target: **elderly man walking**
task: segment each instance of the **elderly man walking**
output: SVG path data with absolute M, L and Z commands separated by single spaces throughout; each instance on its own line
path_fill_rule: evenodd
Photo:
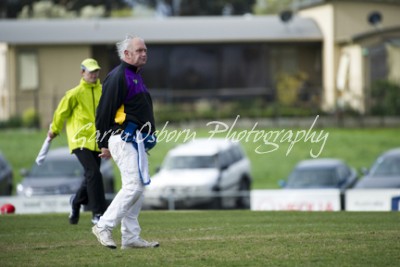
M 122 187 L 106 211 L 92 231 L 102 245 L 113 249 L 117 247 L 112 237 L 112 230 L 121 223 L 121 232 L 122 236 L 121 249 L 136 248 L 150 248 L 159 246 L 159 242 L 150 242 L 143 240 L 140 236 L 141 229 L 138 221 L 138 217 L 142 206 L 144 186 L 149 183 L 147 167 L 147 156 L 145 150 L 151 149 L 155 144 L 155 140 L 149 141 L 144 137 L 152 136 L 155 130 L 152 100 L 140 74 L 142 67 L 147 63 L 147 48 L 142 38 L 129 36 L 117 44 L 118 53 L 121 60 L 120 64 L 108 74 L 103 84 L 103 93 L 97 110 L 96 121 L 96 127 L 99 132 L 98 143 L 101 150 L 100 157 L 107 158 L 112 157 L 121 172 Z

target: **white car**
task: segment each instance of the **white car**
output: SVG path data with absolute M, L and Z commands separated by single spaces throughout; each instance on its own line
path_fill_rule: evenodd
M 252 180 L 250 163 L 239 143 L 224 139 L 217 139 L 196 139 L 190 142 L 180 145 L 169 151 L 163 163 L 161 168 L 152 178 L 151 184 L 146 189 L 144 204 L 150 208 L 167 208 L 171 209 L 180 208 L 194 208 L 198 207 L 215 208 L 249 208 L 249 192 Z

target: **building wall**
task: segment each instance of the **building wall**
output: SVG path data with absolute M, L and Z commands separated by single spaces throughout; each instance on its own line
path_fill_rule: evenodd
M 46 100 L 45 105 L 40 105 L 39 113 L 42 114 L 42 124 L 48 125 L 52 119 L 49 115 L 53 113 L 59 101 L 65 93 L 68 90 L 79 84 L 81 77 L 80 63 L 86 58 L 91 57 L 91 51 L 90 46 L 45 46 L 40 48 L 39 52 L 40 54 L 40 73 L 41 87 L 39 91 L 40 99 Z
M 168 94 L 169 90 L 177 90 L 174 95 L 184 90 L 186 96 L 191 94 L 203 96 L 208 95 L 209 90 L 231 90 L 232 97 L 248 93 L 249 97 L 258 93 L 262 90 L 266 97 L 266 101 L 273 101 L 276 86 L 274 78 L 280 73 L 295 74 L 297 70 L 306 73 L 308 85 L 312 87 L 306 93 L 321 96 L 321 48 L 320 43 L 316 42 L 307 43 L 301 42 L 297 44 L 293 43 L 255 43 L 249 44 L 245 43 L 213 44 L 160 45 L 148 44 L 150 50 L 149 61 L 143 74 L 147 85 L 154 92 L 158 90 L 160 96 Z M 114 45 L 98 45 L 94 46 L 86 45 L 22 45 L 10 47 L 10 63 L 9 83 L 11 95 L 12 115 L 21 116 L 29 110 L 35 110 L 40 116 L 42 128 L 47 128 L 52 119 L 53 113 L 65 92 L 78 84 L 81 77 L 80 70 L 80 63 L 84 58 L 93 57 L 97 59 L 102 68 L 100 80 L 103 81 L 107 73 L 119 62 Z M 187 84 L 182 87 L 175 87 L 171 80 L 171 71 L 175 69 L 185 74 L 185 65 L 189 67 L 198 66 L 201 71 L 212 75 L 217 81 L 217 85 L 205 85 L 198 88 L 189 88 Z M 38 79 L 38 85 L 37 89 L 22 90 L 19 86 L 21 73 L 18 56 L 27 51 L 34 53 L 37 57 Z M 193 64 L 193 62 L 201 62 L 201 58 L 196 57 L 196 53 L 185 54 L 185 58 L 181 60 L 174 58 L 170 51 L 178 52 L 189 48 L 193 51 L 203 51 L 206 46 L 208 51 L 215 51 L 213 55 L 217 71 L 211 73 L 207 65 L 212 61 L 208 60 L 206 66 Z M 234 76 L 222 75 L 224 69 L 233 71 Z M 226 49 L 234 53 L 225 57 L 228 62 L 223 61 L 221 56 L 226 54 Z M 177 75 L 178 80 L 188 78 L 184 75 Z M 241 72 L 243 77 L 238 77 Z M 238 83 L 233 82 L 238 78 Z
M 400 84 L 399 72 L 400 58 L 396 52 L 399 50 L 400 38 L 400 25 L 396 27 L 393 27 L 386 31 L 382 30 L 373 32 L 372 34 L 368 34 L 358 39 L 356 43 L 362 47 L 364 76 L 364 87 L 366 90 L 371 87 L 374 81 L 382 79 L 387 79 Z
M 9 93 L 9 100 L 10 98 L 9 108 L 10 116 L 15 116 L 16 114 L 17 99 L 16 94 L 17 94 L 16 83 L 17 80 L 16 59 L 15 53 L 16 47 L 12 45 L 8 45 L 7 58 L 7 65 L 8 65 L 6 77 L 6 86 Z
M 400 47 L 392 44 L 387 44 L 386 47 L 388 54 L 388 66 L 389 70 L 388 77 L 391 81 L 400 85 Z
M 338 94 L 338 101 L 343 109 L 350 107 L 351 109 L 359 111 L 361 113 L 365 113 L 365 101 L 363 71 L 364 71 L 363 64 L 362 47 L 357 44 L 350 44 L 352 45 L 344 46 L 341 50 L 341 64 L 338 73 L 337 82 Z
M 322 52 L 323 56 L 322 61 L 323 76 L 322 80 L 323 80 L 324 93 L 321 105 L 323 110 L 329 111 L 334 109 L 336 105 L 335 86 L 335 64 L 334 27 L 334 23 L 333 19 L 334 15 L 334 8 L 330 5 L 323 5 L 300 11 L 299 14 L 300 16 L 309 17 L 313 18 L 318 24 L 322 33 L 324 38 Z
M 350 41 L 354 35 L 375 30 L 373 26 L 368 23 L 368 16 L 371 12 L 376 11 L 380 12 L 382 16 L 382 22 L 379 27 L 382 28 L 388 28 L 400 25 L 400 20 L 399 16 L 400 12 L 400 5 L 381 4 L 364 2 L 338 1 L 334 3 L 334 19 L 335 23 L 334 27 L 335 41 L 337 42 Z
M 10 75 L 11 79 L 10 86 L 12 94 L 15 100 L 15 105 L 13 108 L 13 114 L 22 115 L 29 109 L 33 109 L 37 111 L 41 120 L 41 126 L 47 128 L 52 119 L 52 115 L 59 101 L 67 90 L 71 89 L 79 83 L 81 77 L 80 70 L 80 64 L 84 58 L 91 57 L 91 47 L 84 45 L 80 46 L 76 45 L 66 45 L 64 46 L 20 46 L 16 49 L 13 49 L 13 58 L 11 66 L 13 66 Z M 18 66 L 18 54 L 22 51 L 33 51 L 37 54 L 39 75 L 39 88 L 32 90 L 21 90 L 18 85 L 19 69 L 22 66 Z
M 373 11 L 379 11 L 382 15 L 383 19 L 380 28 L 391 28 L 400 25 L 399 15 L 400 13 L 400 5 L 396 4 L 379 3 L 372 3 L 357 1 L 330 1 L 325 4 L 313 6 L 298 12 L 301 16 L 313 18 L 318 24 L 323 34 L 324 39 L 323 48 L 323 71 L 324 97 L 322 105 L 323 110 L 332 111 L 337 109 L 343 99 L 343 92 L 339 92 L 336 86 L 338 69 L 343 47 L 352 42 L 354 36 L 368 32 L 372 32 L 378 30 L 368 23 L 368 15 Z M 361 74 L 361 81 L 369 80 L 364 77 L 368 72 L 365 71 L 366 66 L 364 66 L 360 48 L 355 49 L 351 49 L 344 48 L 351 56 L 352 67 L 350 67 L 351 74 L 348 79 L 352 79 L 348 85 L 351 92 L 356 94 L 358 99 L 365 99 L 364 90 L 368 83 L 358 82 Z M 352 107 L 361 112 L 365 112 L 365 106 L 359 101 L 353 100 L 349 102 Z
M 10 111 L 9 108 L 10 99 L 9 98 L 9 92 L 7 89 L 7 62 L 8 48 L 6 44 L 4 43 L 0 43 L 0 120 L 4 120 L 8 119 Z

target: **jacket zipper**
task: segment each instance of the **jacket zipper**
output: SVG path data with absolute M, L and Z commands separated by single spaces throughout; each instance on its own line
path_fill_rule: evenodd
M 92 101 L 93 105 L 94 117 L 96 116 L 95 101 L 94 90 L 94 86 L 92 86 Z M 94 144 L 93 151 L 97 150 L 96 149 L 96 141 Z

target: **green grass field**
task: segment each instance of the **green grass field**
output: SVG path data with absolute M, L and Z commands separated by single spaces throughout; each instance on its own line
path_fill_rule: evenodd
M 391 212 L 332 212 L 277 212 L 227 211 L 146 211 L 141 212 L 142 237 L 149 240 L 158 240 L 162 247 L 154 249 L 120 250 L 111 250 L 101 246 L 91 232 L 90 213 L 83 213 L 80 224 L 74 226 L 68 225 L 67 214 L 15 215 L 0 216 L 0 266 L 197 266 L 375 266 L 400 266 L 400 236 L 399 213 Z M 316 129 L 317 131 L 324 130 L 329 136 L 320 157 L 340 157 L 356 168 L 369 167 L 380 153 L 388 149 L 399 146 L 398 129 Z M 265 145 L 262 141 L 254 142 L 250 140 L 242 143 L 253 166 L 254 189 L 277 188 L 277 181 L 287 176 L 298 161 L 310 157 L 310 150 L 317 151 L 321 148 L 319 144 L 308 142 L 300 142 L 294 145 L 288 154 L 289 142 L 276 142 L 279 146 L 276 151 L 265 154 L 255 153 L 258 146 Z M 20 179 L 19 169 L 28 168 L 32 165 L 46 135 L 46 131 L 20 130 L 2 130 L 0 134 L 0 149 L 13 166 L 16 184 Z M 170 142 L 160 142 L 150 155 L 150 167 L 152 171 L 161 164 L 162 160 L 169 149 L 183 141 L 183 138 Z M 65 134 L 54 140 L 53 147 L 66 145 Z M 208 129 L 194 129 L 197 137 L 209 137 Z M 115 229 L 114 234 L 115 240 L 120 243 L 120 229 Z
M 389 212 L 374 213 L 328 212 L 262 212 L 240 211 L 143 211 L 140 218 L 143 239 L 160 241 L 160 247 L 152 249 L 112 250 L 101 246 L 91 232 L 90 213 L 84 213 L 78 225 L 68 225 L 67 214 L 23 215 L 4 215 L 0 217 L 0 263 L 1 267 L 14 266 L 162 266 L 223 266 L 342 266 L 400 266 L 400 236 L 399 213 Z M 113 234 L 118 247 L 120 243 L 120 232 L 118 227 Z
M 253 138 L 243 139 L 242 144 L 252 163 L 252 173 L 254 180 L 253 189 L 278 188 L 278 180 L 286 178 L 297 162 L 302 159 L 311 158 L 310 151 L 316 154 L 321 150 L 319 157 L 336 157 L 341 158 L 357 169 L 364 167 L 370 167 L 379 154 L 388 149 L 400 146 L 399 135 L 399 128 L 364 128 L 360 129 L 326 128 L 324 129 L 314 129 L 317 135 L 321 132 L 330 134 L 322 150 L 322 141 L 312 143 L 310 138 L 307 142 L 303 141 L 294 144 L 289 152 L 290 143 L 283 141 L 283 134 L 274 142 L 278 147 L 270 145 L 265 145 L 262 139 L 257 141 Z M 18 171 L 22 168 L 28 168 L 32 165 L 46 135 L 46 131 L 24 130 L 1 130 L 0 135 L 0 149 L 13 166 L 15 177 L 15 184 L 19 182 L 21 177 Z M 151 174 L 159 166 L 169 149 L 184 141 L 184 134 L 179 138 L 173 138 L 173 130 L 179 132 L 184 129 L 178 129 L 167 126 L 168 133 L 172 140 L 168 141 L 166 137 L 151 151 L 149 161 Z M 192 133 L 196 133 L 196 138 L 203 137 L 211 137 L 209 132 L 213 127 L 205 127 L 200 129 L 190 129 Z M 53 141 L 52 147 L 67 145 L 64 133 Z M 257 148 L 264 150 L 277 149 L 270 153 L 261 154 L 257 153 Z M 240 133 L 251 129 L 235 129 L 238 137 Z M 258 129 L 266 131 L 281 131 L 285 129 Z M 287 129 L 292 131 L 294 136 L 298 131 L 308 129 Z M 228 133 L 221 133 L 219 137 L 226 137 Z M 116 184 L 118 188 L 120 182 L 118 178 Z M 117 178 L 120 173 L 116 170 Z

